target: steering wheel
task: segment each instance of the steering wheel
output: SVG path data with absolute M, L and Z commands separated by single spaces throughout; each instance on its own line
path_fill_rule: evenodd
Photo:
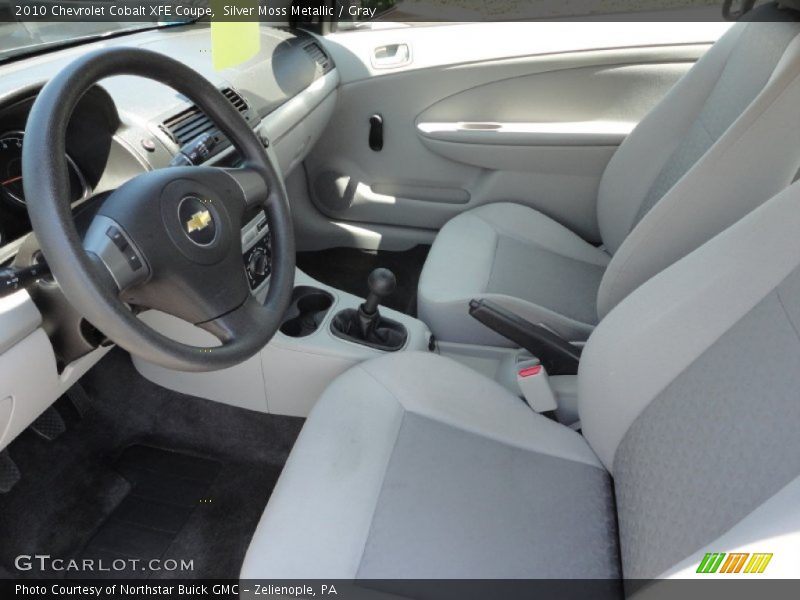
M 115 343 L 141 358 L 167 368 L 186 371 L 209 371 L 233 366 L 256 354 L 274 335 L 289 304 L 294 284 L 295 248 L 289 204 L 284 185 L 256 134 L 220 91 L 194 70 L 164 55 L 137 48 L 112 48 L 91 52 L 74 61 L 44 87 L 35 102 L 28 121 L 22 161 L 24 188 L 32 225 L 51 270 L 68 300 L 96 327 Z M 167 168 L 144 173 L 123 184 L 104 199 L 83 240 L 73 221 L 65 144 L 66 127 L 77 102 L 98 80 L 117 75 L 135 75 L 166 84 L 190 99 L 221 129 L 244 160 L 241 168 L 187 167 Z M 242 262 L 241 227 L 245 211 L 262 206 L 269 220 L 273 263 L 268 292 L 262 305 L 251 293 Z M 214 335 L 221 344 L 208 347 L 189 346 L 160 334 L 141 321 L 127 305 L 160 310 L 194 324 Z

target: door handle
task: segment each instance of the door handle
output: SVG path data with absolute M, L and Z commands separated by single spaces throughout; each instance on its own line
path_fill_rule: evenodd
M 409 45 L 405 43 L 400 43 L 396 44 L 391 44 L 380 46 L 374 49 L 371 58 L 372 66 L 377 69 L 384 69 L 401 67 L 411 63 L 412 59 L 411 50 Z
M 370 128 L 368 142 L 371 149 L 377 152 L 382 150 L 383 146 L 383 117 L 379 114 L 374 114 L 369 118 Z

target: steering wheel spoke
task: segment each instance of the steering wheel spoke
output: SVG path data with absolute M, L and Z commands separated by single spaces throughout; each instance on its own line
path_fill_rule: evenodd
M 84 238 L 83 245 L 86 251 L 95 255 L 108 271 L 116 284 L 117 289 L 121 292 L 146 280 L 150 274 L 150 269 L 137 245 L 116 221 L 104 215 L 96 215 L 93 220 Z
M 231 312 L 197 325 L 215 336 L 223 345 L 245 337 L 262 326 L 264 319 L 264 312 L 268 310 L 264 305 L 260 304 L 254 296 L 249 295 L 243 304 Z
M 270 187 L 265 180 L 262 174 L 257 170 L 247 166 L 235 168 L 221 168 L 220 170 L 226 174 L 234 180 L 241 191 L 244 202 L 245 211 L 257 206 L 266 206 L 267 203 L 273 199 L 270 196 Z

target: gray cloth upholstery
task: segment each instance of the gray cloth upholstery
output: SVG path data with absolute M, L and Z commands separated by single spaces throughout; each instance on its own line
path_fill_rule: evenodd
M 323 395 L 307 421 L 254 536 L 241 576 L 248 578 L 611 577 L 641 578 L 694 574 L 704 552 L 774 552 L 770 576 L 797 576 L 796 557 L 800 551 L 800 401 L 800 182 L 641 286 L 600 323 L 586 344 L 578 377 L 579 408 L 584 437 L 535 413 L 498 384 L 435 354 L 399 353 L 366 362 L 339 377 Z M 612 487 L 601 463 L 614 474 Z M 614 514 L 620 531 L 618 547 Z
M 617 480 L 617 501 L 621 515 L 621 544 L 624 549 L 627 578 L 654 578 L 711 539 L 717 538 L 800 474 L 800 400 L 800 339 L 782 304 L 778 289 L 756 306 L 653 400 L 627 432 L 615 455 L 614 470 Z M 765 457 L 782 457 L 765 463 Z M 796 271 L 793 286 L 800 279 Z M 723 500 L 709 502 L 709 497 Z M 796 303 L 800 295 L 793 294 Z
M 800 102 L 800 38 L 796 34 L 800 29 L 800 23 L 739 23 L 744 29 L 741 37 L 750 43 L 739 42 L 736 47 L 758 54 L 757 41 L 763 38 L 788 40 L 791 31 L 795 32 L 767 83 L 747 108 L 705 153 L 628 233 L 613 255 L 600 286 L 597 303 L 598 317 L 602 318 L 624 298 L 645 281 L 698 247 L 776 194 L 793 181 L 800 161 L 800 120 L 793 117 Z M 640 136 L 638 142 L 629 137 L 618 152 L 629 142 L 637 156 L 646 157 L 650 149 L 648 141 Z M 739 77 L 756 77 L 743 64 L 750 64 L 742 59 L 737 64 Z M 646 125 L 663 134 L 663 124 L 660 120 Z M 744 36 L 750 30 L 760 32 L 760 36 Z M 650 116 L 661 117 L 656 109 Z M 729 72 L 731 57 L 724 72 Z M 605 218 L 613 219 L 613 212 Z
M 772 555 L 766 571 L 755 577 L 797 578 L 797 553 L 800 546 L 800 477 L 797 477 L 720 536 L 709 540 L 681 561 L 659 575 L 658 578 L 708 578 L 703 574 L 697 574 L 697 569 L 705 554 L 719 552 L 722 547 L 731 553 L 760 553 L 766 550 Z
M 796 432 L 800 419 L 800 271 L 800 187 L 797 183 L 694 252 L 643 285 L 620 304 L 596 329 L 584 349 L 579 375 L 579 406 L 584 435 L 615 478 L 624 577 L 632 578 L 657 577 L 688 555 L 699 561 L 697 553 L 728 534 L 800 475 L 800 442 Z M 772 551 L 773 539 L 766 535 L 746 538 L 750 551 Z M 789 546 L 800 551 L 799 534 Z M 794 534 L 787 524 L 781 535 Z M 780 515 L 792 523 L 793 513 Z M 714 551 L 734 551 L 728 545 Z
M 534 303 L 579 322 L 591 323 L 596 321 L 595 299 L 604 270 L 604 266 L 570 258 L 531 243 L 508 237 L 499 237 L 495 255 L 496 268 L 492 269 L 486 292 L 531 299 Z M 518 267 L 515 271 L 501 267 L 511 263 Z M 549 285 L 540 285 L 546 281 Z
M 244 578 L 427 578 L 566 577 L 576 574 L 599 578 L 617 577 L 619 569 L 611 480 L 580 435 L 537 414 L 499 385 L 445 358 L 426 354 L 402 353 L 368 362 L 344 374 L 326 391 L 311 414 L 259 524 L 241 573 Z M 564 510 L 575 527 L 563 533 Z
M 405 415 L 386 473 L 356 578 L 388 579 L 413 577 L 451 579 L 470 577 L 526 578 L 570 578 L 577 568 L 584 578 L 606 578 L 618 576 L 619 569 L 613 489 L 606 471 L 568 460 L 515 448 L 412 413 Z M 563 514 L 580 526 L 564 528 Z M 510 522 L 517 524 L 513 529 L 503 525 Z
M 609 256 L 553 220 L 531 209 L 512 203 L 497 203 L 478 208 L 453 219 L 439 233 L 423 270 L 419 287 L 419 317 L 428 324 L 436 324 L 435 334 L 443 330 L 448 341 L 494 345 L 509 345 L 508 341 L 467 316 L 468 302 L 474 298 L 486 298 L 510 309 L 533 322 L 546 324 L 567 338 L 585 339 L 596 320 L 596 296 Z
M 800 166 L 800 122 L 795 117 L 800 98 L 800 24 L 793 22 L 738 23 L 715 44 L 631 133 L 609 162 L 598 189 L 597 214 L 604 250 L 596 249 L 565 228 L 557 237 L 549 235 L 559 226 L 545 215 L 519 204 L 514 212 L 508 203 L 486 205 L 459 215 L 445 225 L 435 241 L 420 279 L 418 298 L 419 313 L 440 340 L 497 345 L 511 345 L 470 318 L 466 308 L 471 298 L 491 297 L 528 320 L 546 325 L 568 339 L 584 341 L 599 320 L 636 287 L 708 240 L 791 183 Z M 563 252 L 566 243 L 581 256 Z
M 760 30 L 763 26 L 750 27 L 743 30 L 706 102 L 659 173 L 649 190 L 636 214 L 634 224 L 639 222 L 644 216 L 702 157 L 722 136 L 747 108 L 766 85 L 788 45 L 800 30 L 796 24 L 787 22 L 771 24 L 769 35 L 765 35 Z

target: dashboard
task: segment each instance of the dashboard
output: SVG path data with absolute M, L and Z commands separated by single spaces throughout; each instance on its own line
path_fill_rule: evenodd
M 66 150 L 70 181 L 70 202 L 76 206 L 90 197 L 98 186 L 103 175 L 109 166 L 108 161 L 114 133 L 120 124 L 114 103 L 105 91 L 98 87 L 83 97 L 76 110 L 67 131 Z M 21 156 L 24 143 L 24 131 L 27 118 L 37 93 L 24 91 L 0 108 L 0 247 L 30 232 L 31 227 L 28 219 L 21 167 L 22 163 Z
M 100 46 L 133 45 L 169 55 L 187 64 L 212 81 L 255 129 L 261 129 L 273 144 L 287 147 L 300 142 L 300 148 L 279 153 L 278 160 L 286 173 L 294 167 L 322 124 L 316 123 L 311 133 L 301 123 L 317 105 L 335 91 L 337 79 L 332 61 L 313 37 L 302 32 L 266 27 L 262 28 L 260 54 L 241 66 L 218 73 L 211 66 L 210 35 L 207 23 L 183 27 L 145 32 L 0 66 L 0 266 L 8 262 L 16 248 L 7 248 L 32 230 L 27 215 L 21 167 L 21 155 L 27 118 L 37 94 L 48 78 L 77 55 Z M 214 132 L 213 124 L 185 98 L 166 86 L 142 78 L 120 76 L 101 81 L 79 104 L 68 126 L 66 148 L 71 184 L 70 202 L 77 207 L 92 196 L 112 189 L 143 171 L 167 167 L 179 148 L 201 135 Z M 310 107 L 306 104 L 304 114 L 293 114 L 279 121 L 267 119 L 322 79 L 326 80 Z M 224 138 L 216 147 L 212 162 L 231 161 L 229 146 Z M 306 139 L 290 141 L 282 138 L 298 138 L 298 133 Z M 14 68 L 26 64 L 24 72 Z
M 22 153 L 25 132 L 21 130 L 11 130 L 0 134 L 0 198 L 14 206 L 23 209 L 26 205 L 24 191 L 22 169 Z M 70 183 L 70 202 L 74 203 L 87 197 L 91 193 L 91 189 L 86 181 L 85 177 L 69 154 L 66 154 L 69 179 Z M 0 231 L 0 244 L 3 237 L 2 231 Z
M 37 199 L 26 197 L 19 165 L 27 119 L 37 94 L 48 80 L 78 56 L 100 47 L 135 46 L 166 54 L 194 68 L 220 90 L 268 146 L 267 153 L 284 176 L 302 162 L 330 120 L 336 104 L 339 79 L 334 63 L 314 36 L 300 31 L 262 26 L 260 53 L 244 64 L 222 71 L 214 71 L 211 58 L 211 38 L 208 24 L 197 24 L 137 33 L 0 64 L 0 266 L 29 266 L 44 259 L 32 232 L 25 208 Z M 79 232 L 91 219 L 103 196 L 137 175 L 150 170 L 167 168 L 181 149 L 201 135 L 219 136 L 214 124 L 186 98 L 162 84 L 132 76 L 118 76 L 101 81 L 81 99 L 68 124 L 65 147 L 52 150 L 67 154 L 71 181 L 69 198 Z M 0 451 L 106 353 L 110 344 L 65 298 L 53 278 L 40 280 L 34 287 L 0 299 Z M 264 294 L 270 271 L 269 225 L 262 214 L 248 214 L 242 224 L 243 270 L 255 295 Z M 235 149 L 223 138 L 204 159 L 213 166 L 236 166 L 239 160 Z

